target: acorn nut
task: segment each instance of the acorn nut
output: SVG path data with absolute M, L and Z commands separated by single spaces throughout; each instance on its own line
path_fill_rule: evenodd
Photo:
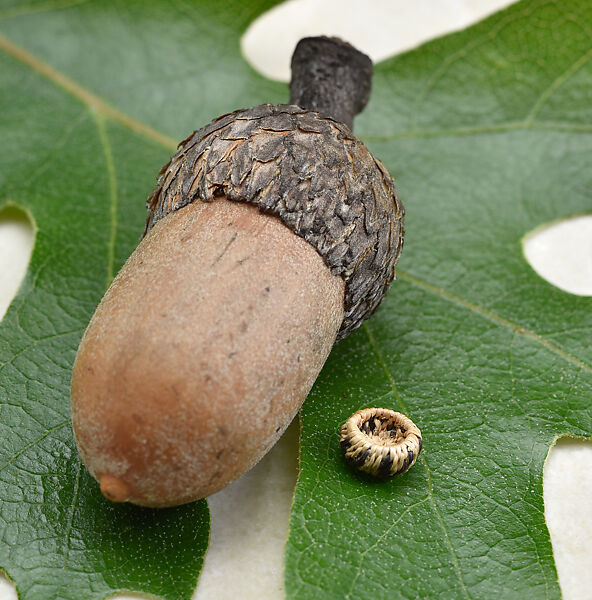
M 351 132 L 353 117 L 368 101 L 372 71 L 371 59 L 340 40 L 322 37 L 301 39 L 293 55 L 290 105 L 263 105 L 225 115 L 188 137 L 160 174 L 157 187 L 149 198 L 145 236 L 111 284 L 84 334 L 73 368 L 71 400 L 75 437 L 82 459 L 108 499 L 155 507 L 173 506 L 201 498 L 220 490 L 252 467 L 279 438 L 301 406 L 336 340 L 344 337 L 374 312 L 391 284 L 403 239 L 403 208 L 396 195 L 391 176 Z

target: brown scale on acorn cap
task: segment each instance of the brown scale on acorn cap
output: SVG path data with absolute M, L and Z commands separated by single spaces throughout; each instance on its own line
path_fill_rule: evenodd
M 144 238 L 114 280 L 88 326 L 75 361 L 71 394 L 75 436 L 82 458 L 108 499 L 150 506 L 172 506 L 204 497 L 221 489 L 253 466 L 278 439 L 302 404 L 336 340 L 346 336 L 374 312 L 390 286 L 403 241 L 403 209 L 387 170 L 352 133 L 353 118 L 368 102 L 372 72 L 371 59 L 335 37 L 301 39 L 293 55 L 290 105 L 262 105 L 225 115 L 188 137 L 160 173 L 157 187 L 148 200 L 148 216 Z

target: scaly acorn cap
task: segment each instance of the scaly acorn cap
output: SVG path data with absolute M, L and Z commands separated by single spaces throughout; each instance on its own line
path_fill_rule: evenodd
M 342 339 L 375 312 L 395 277 L 395 266 L 402 248 L 404 209 L 396 194 L 393 181 L 387 170 L 353 134 L 349 127 L 323 114 L 294 105 L 277 105 L 265 104 L 221 116 L 205 127 L 196 131 L 180 144 L 178 151 L 160 172 L 157 186 L 147 200 L 148 216 L 144 236 L 164 216 L 195 201 L 208 202 L 225 195 L 228 200 L 255 204 L 262 212 L 274 214 L 293 232 L 307 241 L 318 251 L 333 274 L 341 276 L 345 281 L 344 318 L 336 340 Z

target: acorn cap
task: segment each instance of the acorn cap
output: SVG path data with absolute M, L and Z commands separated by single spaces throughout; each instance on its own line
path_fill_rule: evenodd
M 262 212 L 274 214 L 293 232 L 307 241 L 318 251 L 333 274 L 345 280 L 344 317 L 337 339 L 343 338 L 373 314 L 388 290 L 395 274 L 395 266 L 402 248 L 404 209 L 397 196 L 392 179 L 387 170 L 352 133 L 349 127 L 330 117 L 293 105 L 265 104 L 221 116 L 183 141 L 177 152 L 159 173 L 158 185 L 147 200 L 148 214 L 145 236 L 155 223 L 171 212 L 196 201 L 208 202 L 225 195 L 228 200 L 255 204 Z

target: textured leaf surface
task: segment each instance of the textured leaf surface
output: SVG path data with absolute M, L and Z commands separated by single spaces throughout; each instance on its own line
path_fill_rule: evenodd
M 289 598 L 439 598 L 560 598 L 560 593 L 542 504 L 542 468 L 550 446 L 559 434 L 592 435 L 592 299 L 573 296 L 550 286 L 533 272 L 523 256 L 520 238 L 540 224 L 592 209 L 592 49 L 592 12 L 590 2 L 563 2 L 524 1 L 466 31 L 442 39 L 379 66 L 374 83 L 374 99 L 356 124 L 358 133 L 393 174 L 407 211 L 406 238 L 397 282 L 375 317 L 335 349 L 303 411 L 301 473 L 294 504 L 287 550 L 286 583 Z M 425 451 L 415 467 L 403 478 L 373 485 L 356 477 L 339 459 L 338 428 L 355 409 L 374 405 L 390 407 L 408 414 L 422 430 Z
M 240 33 L 266 3 L 251 8 L 228 1 L 221 10 L 215 2 L 1 2 L 0 7 L 0 205 L 15 203 L 29 212 L 36 227 L 35 247 L 25 281 L 0 326 L 0 567 L 15 581 L 21 600 L 98 599 L 119 590 L 135 590 L 174 600 L 191 597 L 202 564 L 209 533 L 208 504 L 200 502 L 173 510 L 154 511 L 108 504 L 79 461 L 72 436 L 69 412 L 69 385 L 72 362 L 84 328 L 111 279 L 138 242 L 146 215 L 144 203 L 160 167 L 168 160 L 177 141 L 222 112 L 276 98 L 273 86 L 247 69 L 238 51 Z
M 555 290 L 531 271 L 522 254 L 520 237 L 541 223 L 590 209 L 592 118 L 590 103 L 592 14 L 586 0 L 559 2 L 525 2 L 467 31 L 441 40 L 378 67 L 371 104 L 356 122 L 356 131 L 395 176 L 409 218 L 399 280 L 372 322 L 337 346 L 303 413 L 302 469 L 287 548 L 286 590 L 293 598 L 492 598 L 555 597 L 559 594 L 542 504 L 542 465 L 550 444 L 561 433 L 591 435 L 591 301 Z M 30 212 L 37 227 L 36 245 L 25 282 L 0 328 L 0 566 L 15 580 L 22 600 L 100 598 L 117 589 L 131 589 L 175 599 L 190 597 L 207 543 L 207 508 L 203 502 L 172 511 L 147 511 L 105 504 L 77 459 L 69 424 L 68 397 L 70 370 L 78 341 L 109 280 L 135 246 L 144 221 L 144 199 L 153 186 L 155 175 L 178 141 L 219 114 L 265 102 L 285 102 L 288 87 L 262 79 L 248 68 L 239 53 L 239 35 L 251 20 L 273 2 L 74 1 L 2 2 L 0 9 L 0 125 L 4 149 L 0 154 L 0 204 L 15 202 Z M 372 404 L 402 408 L 422 428 L 426 445 L 423 459 L 402 479 L 383 484 L 363 483 L 342 466 L 337 447 L 337 428 L 354 409 Z

